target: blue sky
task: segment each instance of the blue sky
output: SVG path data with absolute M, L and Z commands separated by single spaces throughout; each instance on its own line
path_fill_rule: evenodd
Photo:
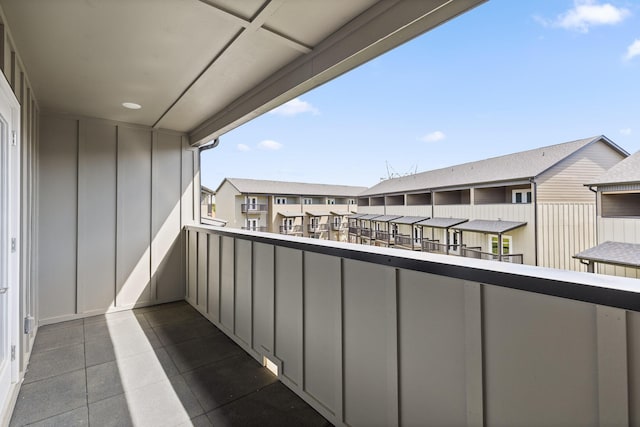
M 201 170 L 203 185 L 215 189 L 224 177 L 233 177 L 370 186 L 393 174 L 402 175 L 592 136 L 603 134 L 631 153 L 640 150 L 640 0 L 605 1 L 541 0 L 533 1 L 491 0 L 485 4 L 306 94 L 222 136 L 219 147 L 202 153 Z

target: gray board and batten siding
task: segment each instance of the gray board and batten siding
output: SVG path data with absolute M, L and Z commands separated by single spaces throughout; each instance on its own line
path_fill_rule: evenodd
M 634 374 L 640 365 L 640 294 L 633 280 L 613 277 L 601 278 L 590 274 L 342 243 L 201 227 L 187 227 L 188 288 L 186 300 L 261 363 L 265 356 L 278 366 L 279 378 L 336 426 L 457 425 L 477 426 L 640 425 L 640 377 Z
M 39 268 L 41 281 L 47 285 L 39 287 L 40 310 L 39 322 L 43 324 L 138 306 L 178 300 L 184 298 L 181 226 L 195 223 L 199 211 L 195 206 L 200 197 L 195 194 L 197 185 L 198 153 L 187 145 L 186 138 L 179 133 L 108 121 L 43 113 L 41 127 L 42 141 L 39 154 L 41 167 L 40 194 L 40 241 Z

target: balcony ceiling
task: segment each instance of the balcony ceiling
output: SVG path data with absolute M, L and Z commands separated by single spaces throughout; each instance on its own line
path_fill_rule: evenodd
M 331 79 L 475 6 L 485 0 L 241 0 L 120 0 L 110 1 L 88 0 L 0 0 L 4 15 L 40 106 L 44 110 L 96 117 L 188 132 L 194 145 L 203 143 Z M 122 108 L 122 102 L 133 102 L 143 105 L 139 111 Z

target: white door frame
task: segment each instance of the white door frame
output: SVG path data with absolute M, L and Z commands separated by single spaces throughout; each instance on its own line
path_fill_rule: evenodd
M 20 106 L 12 90 L 4 77 L 0 77 L 0 132 L 0 181 L 2 188 L 0 196 L 4 199 L 0 206 L 0 227 L 3 231 L 0 236 L 2 248 L 0 252 L 0 288 L 7 288 L 0 296 L 6 301 L 7 311 L 1 314 L 0 325 L 6 325 L 5 349 L 5 362 L 9 363 L 0 369 L 0 414 L 6 417 L 17 395 L 19 375 L 19 363 L 21 352 L 19 327 L 21 283 L 20 272 L 20 191 L 21 187 L 20 162 Z M 5 421 L 0 415 L 0 424 Z

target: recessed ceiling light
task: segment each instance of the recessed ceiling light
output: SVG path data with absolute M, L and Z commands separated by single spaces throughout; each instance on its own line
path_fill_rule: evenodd
M 140 109 L 142 108 L 140 104 L 135 103 L 131 102 L 123 102 L 122 105 L 123 106 L 126 108 L 135 110 Z

